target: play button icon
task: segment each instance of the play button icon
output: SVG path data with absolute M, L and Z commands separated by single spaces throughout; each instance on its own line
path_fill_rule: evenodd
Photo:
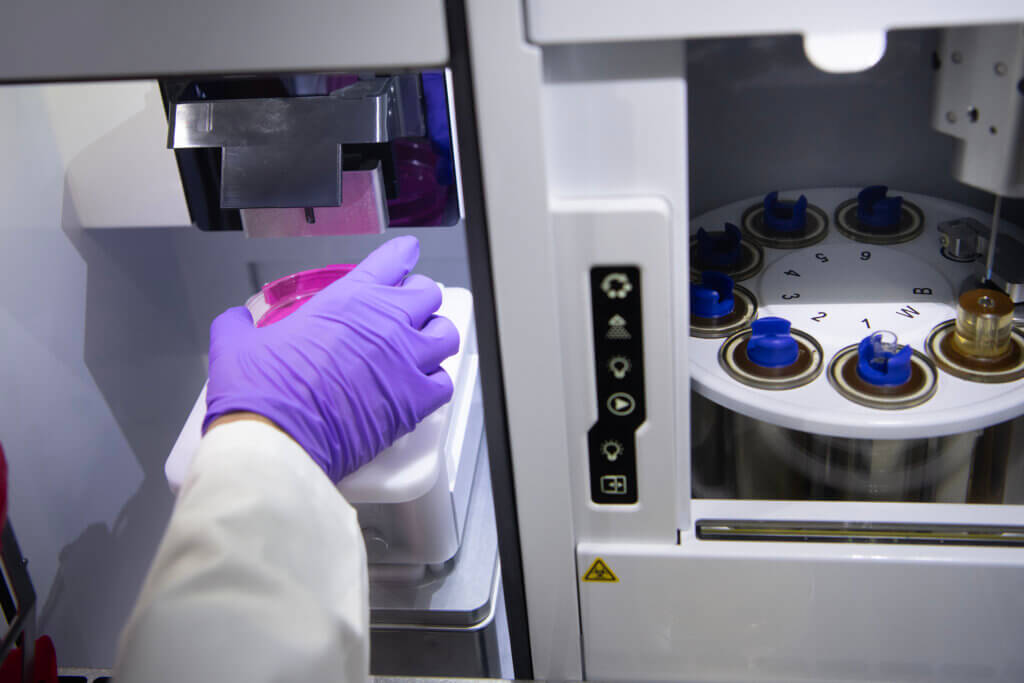
M 617 392 L 609 396 L 606 403 L 607 408 L 613 415 L 620 416 L 628 416 L 634 412 L 636 405 L 635 400 L 630 394 L 623 392 Z

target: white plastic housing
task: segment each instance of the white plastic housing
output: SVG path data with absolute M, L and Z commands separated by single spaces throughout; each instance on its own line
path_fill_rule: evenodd
M 453 557 L 459 547 L 482 431 L 482 403 L 480 399 L 477 351 L 471 292 L 460 288 L 443 288 L 443 304 L 437 313 L 450 319 L 459 331 L 461 342 L 459 351 L 441 364 L 453 380 L 455 391 L 452 400 L 423 420 L 414 431 L 404 436 L 370 462 L 341 481 L 338 486 L 340 492 L 356 508 L 367 545 L 368 559 L 374 563 L 420 565 L 440 564 Z M 205 385 L 165 463 L 165 475 L 172 490 L 179 491 L 198 446 L 206 407 Z
M 755 106 L 731 110 L 716 123 L 726 130 L 724 158 L 744 157 L 732 170 L 692 163 L 705 131 L 699 74 L 688 80 L 682 42 L 691 37 L 879 32 L 891 29 L 1018 21 L 1024 12 L 1021 2 L 961 3 L 843 3 L 641 0 L 632 3 L 574 0 L 468 0 L 467 8 L 475 97 L 515 493 L 519 534 L 534 676 L 554 680 L 795 680 L 911 679 L 903 672 L 935 649 L 903 647 L 910 613 L 901 606 L 944 602 L 949 607 L 927 623 L 980 623 L 985 610 L 957 611 L 964 596 L 980 586 L 1010 596 L 1019 583 L 980 553 L 971 580 L 958 585 L 934 580 L 958 579 L 954 571 L 938 577 L 927 563 L 965 562 L 976 549 L 945 549 L 902 564 L 904 593 L 872 601 L 861 599 L 883 573 L 852 570 L 835 579 L 801 547 L 736 545 L 727 561 L 697 565 L 676 551 L 692 537 L 693 519 L 703 515 L 702 502 L 690 500 L 687 262 L 688 187 L 707 187 L 695 199 L 752 195 L 775 170 L 801 177 L 824 166 L 850 183 L 866 174 L 846 171 L 845 158 L 828 155 L 829 143 L 802 145 L 784 130 L 770 131 L 771 163 L 749 159 L 751 132 L 775 118 Z M 584 437 L 594 392 L 585 273 L 576 264 L 628 262 L 644 267 L 645 346 L 667 327 L 674 354 L 646 353 L 647 405 L 668 408 L 675 424 L 670 444 L 655 437 L 666 427 L 652 411 L 638 455 L 638 476 L 644 480 L 637 509 L 604 510 L 589 504 Z M 890 611 L 852 624 L 876 639 L 867 676 L 826 665 L 849 651 L 842 605 L 815 586 L 835 587 L 851 576 L 864 578 L 847 593 L 853 607 L 884 604 Z M 714 69 L 703 82 L 721 79 L 720 90 L 772 89 L 774 83 L 798 83 L 816 96 L 832 97 L 831 83 L 783 68 L 767 48 L 762 69 Z M 644 553 L 645 570 L 613 584 L 580 582 L 594 554 L 628 549 Z M 849 110 L 850 119 L 828 117 L 828 124 L 853 139 L 909 115 L 902 99 L 899 106 Z M 643 218 L 643 237 L 621 203 L 658 198 L 666 204 L 667 239 L 656 243 L 653 216 Z M 772 655 L 794 659 L 791 650 L 772 649 L 788 631 L 807 632 L 805 673 L 774 665 Z M 990 654 L 991 668 L 1001 673 L 1017 655 L 1006 647 L 965 656 L 966 669 L 950 669 L 946 680 L 978 680 L 970 666 Z M 886 568 L 903 548 L 856 546 L 842 551 Z M 928 517 L 945 506 L 903 505 L 886 510 L 891 518 Z M 701 665 L 705 656 L 729 652 L 734 634 L 744 647 L 732 648 L 739 666 Z M 637 256 L 645 247 L 658 249 L 671 260 L 667 276 L 653 274 L 658 261 Z M 785 592 L 763 578 L 799 573 L 809 578 Z M 994 612 L 991 630 L 1019 628 L 1015 616 Z M 750 595 L 767 607 L 758 613 L 730 609 Z M 793 121 L 814 120 L 819 112 L 803 106 L 791 112 Z M 961 643 L 937 639 L 949 659 Z M 662 505 L 676 508 L 676 520 L 656 517 Z M 922 161 L 927 150 L 912 144 L 907 154 Z M 567 557 L 567 547 L 583 542 L 584 552 Z M 817 519 L 817 509 L 803 509 L 801 519 Z M 708 45 L 687 42 L 686 49 L 697 53 Z M 818 619 L 801 623 L 802 610 Z M 658 476 L 673 467 L 678 477 Z M 768 512 L 745 510 L 757 519 Z M 941 186 L 923 179 L 921 187 Z
M 187 227 L 191 221 L 174 152 L 166 147 L 167 118 L 157 81 L 121 81 L 98 83 L 69 83 L 40 86 L 53 136 L 64 169 L 65 209 L 83 228 Z
M 310 0 L 286 5 L 245 0 L 180 0 L 171 6 L 148 0 L 127 3 L 87 0 L 59 6 L 34 0 L 13 0 L 4 4 L 9 20 L 0 24 L 0 79 L 15 81 L 147 76 L 153 74 L 176 74 L 361 71 L 388 70 L 445 63 L 448 57 L 445 4 L 440 0 L 386 0 L 368 3 L 360 0 Z
M 808 35 L 840 36 L 912 28 L 1019 21 L 1024 20 L 1024 10 L 1016 0 L 992 0 L 982 3 L 935 2 L 928 0 L 906 0 L 896 3 L 883 0 L 865 0 L 859 3 L 813 2 L 806 0 L 774 0 L 770 2 L 754 2 L 750 0 L 718 0 L 714 2 L 679 2 L 675 0 L 635 0 L 627 4 L 604 0 L 526 0 L 527 31 L 531 41 L 538 44 L 582 43 L 800 33 Z
M 580 582 L 580 611 L 588 680 L 747 681 L 901 681 L 958 683 L 980 681 L 1008 683 L 1024 680 L 1024 660 L 1019 652 L 1024 616 L 1019 596 L 1024 589 L 1024 550 L 1019 548 L 953 547 L 890 544 L 706 541 L 685 533 L 678 545 L 616 543 L 582 544 L 577 548 L 580 576 L 600 557 L 616 576 L 618 582 Z M 908 506 L 896 504 L 694 501 L 695 519 L 889 520 L 903 517 Z M 1012 523 L 1014 512 L 996 506 L 929 506 L 934 517 L 958 523 Z

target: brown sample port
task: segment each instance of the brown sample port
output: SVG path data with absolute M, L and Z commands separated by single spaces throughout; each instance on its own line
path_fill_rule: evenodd
M 835 223 L 838 230 L 847 237 L 858 242 L 877 244 L 894 244 L 906 242 L 914 239 L 923 232 L 924 225 L 924 215 L 922 210 L 915 204 L 904 198 L 902 203 L 900 223 L 894 230 L 887 232 L 881 232 L 861 223 L 857 216 L 858 201 L 855 197 L 841 203 L 835 210 Z
M 697 242 L 697 237 L 691 237 L 689 257 L 691 266 L 690 274 L 692 279 L 699 279 L 701 271 L 712 270 L 724 273 L 737 282 L 751 278 L 761 270 L 763 263 L 763 251 L 760 246 L 748 240 L 743 240 L 740 244 L 741 253 L 737 264 L 732 267 L 724 267 L 701 263 L 698 253 Z
M 757 315 L 757 300 L 753 293 L 737 284 L 733 289 L 734 307 L 733 311 L 728 314 L 715 318 L 709 318 L 691 315 L 690 324 L 690 334 L 695 337 L 704 338 L 718 338 L 725 337 L 749 325 Z
M 757 388 L 773 390 L 789 389 L 805 385 L 817 377 L 821 373 L 823 353 L 817 341 L 808 334 L 796 329 L 791 329 L 790 333 L 798 345 L 798 355 L 795 361 L 789 365 L 778 367 L 764 367 L 750 361 L 746 352 L 752 329 L 747 328 L 731 336 L 723 343 L 719 353 L 719 362 L 729 375 L 738 381 Z
M 863 380 L 857 371 L 859 345 L 855 344 L 844 348 L 837 352 L 829 366 L 828 373 L 829 381 L 838 392 L 846 398 L 856 403 L 877 409 L 906 409 L 922 404 L 934 394 L 937 387 L 937 370 L 932 361 L 918 351 L 913 351 L 911 358 L 911 374 L 909 379 L 901 385 L 875 385 Z
M 819 207 L 812 204 L 807 204 L 806 217 L 806 224 L 803 229 L 789 233 L 772 230 L 765 225 L 763 203 L 758 203 L 745 210 L 741 220 L 741 227 L 745 236 L 766 247 L 785 249 L 796 249 L 812 245 L 824 239 L 828 232 L 829 221 L 827 213 Z
M 1013 326 L 1014 303 L 1004 292 L 987 289 L 973 289 L 961 295 L 958 302 L 956 319 L 942 323 L 931 332 L 926 343 L 929 353 L 943 370 L 961 378 L 981 382 L 1003 382 L 1015 380 L 1024 376 L 1024 338 Z

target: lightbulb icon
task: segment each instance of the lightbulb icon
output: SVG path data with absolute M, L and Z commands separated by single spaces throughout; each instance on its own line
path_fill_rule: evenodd
M 619 380 L 624 379 L 626 375 L 631 369 L 631 363 L 627 357 L 623 356 L 615 356 L 610 359 L 608 363 L 608 368 L 615 379 Z

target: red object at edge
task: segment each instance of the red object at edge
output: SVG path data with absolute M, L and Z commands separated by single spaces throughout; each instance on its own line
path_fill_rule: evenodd
M 35 641 L 35 656 L 33 664 L 33 683 L 58 683 L 57 661 L 54 644 L 49 636 L 42 636 Z M 22 665 L 22 648 L 17 648 L 11 651 L 0 666 L 0 683 L 22 683 L 21 673 Z
M 0 528 L 1 530 L 6 522 L 7 512 L 7 465 L 2 445 L 0 443 Z

